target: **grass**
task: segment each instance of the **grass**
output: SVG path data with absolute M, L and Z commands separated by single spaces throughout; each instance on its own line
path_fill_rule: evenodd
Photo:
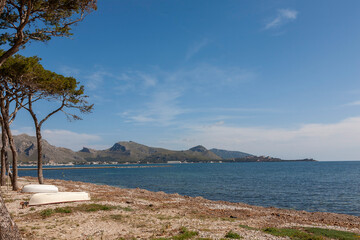
M 277 229 L 279 228 L 267 228 L 263 231 L 265 232 L 275 236 L 288 237 L 293 240 L 322 240 L 326 239 L 349 240 L 359 240 L 360 238 L 357 234 L 349 232 L 335 230 L 319 228 L 303 228 L 299 229 L 287 228 Z
M 183 227 L 181 227 L 180 230 L 180 234 L 176 236 L 175 236 L 171 239 L 178 240 L 191 239 L 193 237 L 198 235 L 198 232 L 193 231 L 189 231 L 187 228 Z
M 39 212 L 41 213 L 39 213 L 42 218 L 46 218 L 51 216 L 56 213 L 63 214 L 68 214 L 74 212 L 72 211 L 90 212 L 103 211 L 107 211 L 112 210 L 117 208 L 114 206 L 109 205 L 93 204 L 83 204 L 73 207 L 63 207 L 52 209 L 46 209 Z
M 225 238 L 236 239 L 241 239 L 242 237 L 238 234 L 232 231 L 229 231 L 225 236 Z
M 57 213 L 72 213 L 72 209 L 69 207 L 65 207 L 63 208 L 56 208 L 55 211 Z
M 190 231 L 186 228 L 185 227 L 181 227 L 180 230 L 180 234 L 177 235 L 170 238 L 155 238 L 151 240 L 182 240 L 191 239 L 199 234 L 198 232 L 194 231 Z M 197 239 L 201 239 L 203 238 L 199 238 Z
M 74 207 L 71 208 L 75 211 L 90 212 L 103 211 L 107 211 L 112 210 L 117 208 L 114 206 L 109 205 L 95 204 L 81 204 L 81 205 Z
M 134 211 L 132 208 L 128 207 L 124 207 L 118 206 L 118 209 L 125 211 L 132 212 L 130 211 Z
M 109 217 L 113 220 L 119 221 L 123 219 L 123 216 L 119 214 L 115 214 L 117 215 L 110 215 Z
M 239 227 L 249 230 L 259 230 L 259 229 L 251 227 L 246 225 L 241 225 L 240 223 Z
M 42 218 L 46 218 L 49 217 L 54 214 L 55 211 L 52 209 L 46 209 L 41 211 L 40 210 L 40 215 Z
M 330 229 L 314 228 L 305 228 L 306 231 L 315 235 L 319 236 L 323 236 L 329 238 L 341 240 L 359 240 L 360 238 L 360 236 L 354 233 L 350 232 L 334 230 Z

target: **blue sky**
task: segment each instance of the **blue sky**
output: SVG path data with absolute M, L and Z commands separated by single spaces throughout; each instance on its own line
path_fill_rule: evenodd
M 85 86 L 90 102 L 95 104 L 94 113 L 84 116 L 82 121 L 70 122 L 60 113 L 44 124 L 44 136 L 52 144 L 78 150 L 85 146 L 101 149 L 109 147 L 117 141 L 130 140 L 152 146 L 174 149 L 185 149 L 201 144 L 208 148 L 212 147 L 291 159 L 310 157 L 321 160 L 360 160 L 360 22 L 360 2 L 356 0 L 340 1 L 329 0 L 307 1 L 278 0 L 270 1 L 201 1 L 129 1 L 107 0 L 99 1 L 98 10 L 73 29 L 74 35 L 71 39 L 63 38 L 54 39 L 47 43 L 33 43 L 19 53 L 27 56 L 38 55 L 46 68 L 68 76 L 74 76 Z M 21 113 L 13 125 L 15 133 L 34 133 L 32 123 L 27 113 Z M 45 113 L 51 106 L 47 103 L 38 105 L 39 114 Z

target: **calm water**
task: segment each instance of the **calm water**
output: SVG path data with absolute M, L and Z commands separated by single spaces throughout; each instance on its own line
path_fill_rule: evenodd
M 310 211 L 334 212 L 360 216 L 360 162 L 300 162 L 290 163 L 237 163 L 207 164 L 203 163 L 197 164 L 175 164 L 167 168 L 112 169 L 58 170 L 44 171 L 44 177 L 112 185 L 125 188 L 142 188 L 153 191 L 163 191 L 169 193 L 178 193 L 183 195 L 198 196 L 213 200 L 222 200 L 234 202 L 242 202 L 254 205 L 279 207 Z M 36 176 L 36 171 L 19 171 L 20 176 Z

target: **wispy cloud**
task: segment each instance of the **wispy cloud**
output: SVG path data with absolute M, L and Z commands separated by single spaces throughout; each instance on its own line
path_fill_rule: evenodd
M 70 76 L 75 77 L 79 76 L 80 72 L 81 72 L 80 69 L 75 68 L 73 67 L 67 66 L 63 66 L 61 67 L 60 68 L 60 72 L 66 76 Z
M 187 52 L 186 51 L 186 55 L 185 57 L 186 61 L 190 60 L 193 56 L 197 54 L 201 49 L 208 45 L 209 41 L 209 40 L 205 38 L 205 39 L 202 40 L 197 42 L 193 45 L 190 47 L 189 48 Z
M 89 146 L 102 140 L 100 136 L 91 134 L 79 133 L 66 130 L 58 129 L 46 129 L 44 130 L 43 131 L 43 136 L 50 144 L 67 148 L 69 148 L 76 151 L 81 149 L 81 148 L 85 146 Z
M 103 85 L 105 79 L 108 78 L 117 78 L 112 73 L 102 70 L 98 70 L 100 71 L 95 71 L 91 73 L 85 77 L 87 80 L 86 86 L 88 90 L 96 90 L 102 85 Z
M 183 146 L 187 148 L 200 143 L 209 148 L 214 147 L 226 149 L 243 151 L 259 155 L 269 155 L 292 159 L 299 158 L 312 157 L 319 160 L 359 160 L 360 156 L 360 148 L 357 146 L 360 141 L 360 117 L 352 117 L 336 123 L 326 124 L 306 124 L 295 129 L 277 128 L 253 127 L 242 127 L 226 125 L 222 122 L 209 125 L 203 125 L 193 126 L 189 128 L 189 133 L 177 138 L 183 140 L 173 140 L 174 145 Z M 168 144 L 172 143 L 169 139 Z
M 170 125 L 176 123 L 179 116 L 187 113 L 196 112 L 185 106 L 186 96 L 190 92 L 195 92 L 197 96 L 204 95 L 217 89 L 223 89 L 237 87 L 238 85 L 256 78 L 255 72 L 245 70 L 237 67 L 229 67 L 223 68 L 206 64 L 201 64 L 194 67 L 186 69 L 180 69 L 172 72 L 156 69 L 151 72 L 143 72 L 135 71 L 126 73 L 127 81 L 133 84 L 132 88 L 134 94 L 138 94 L 140 98 L 148 102 L 140 106 L 137 111 L 131 109 L 127 109 L 120 115 L 128 121 L 140 123 L 155 123 L 165 125 Z M 206 112 L 223 111 L 239 111 L 240 109 L 217 109 L 213 108 Z
M 345 104 L 347 106 L 360 106 L 360 100 L 358 101 L 356 101 Z
M 90 147 L 96 146 L 103 147 L 103 145 L 95 145 L 102 141 L 102 139 L 100 136 L 92 134 L 80 133 L 62 129 L 44 129 L 42 132 L 43 139 L 47 140 L 49 143 L 58 147 L 63 147 L 71 149 L 75 151 L 81 150 L 80 149 L 85 146 Z M 21 127 L 23 128 L 15 129 L 12 131 L 14 135 L 24 134 L 24 133 L 31 136 L 35 136 L 35 131 L 33 127 Z M 102 148 L 97 148 L 100 149 Z
M 168 90 L 154 92 L 150 100 L 141 111 L 128 111 L 122 114 L 125 118 L 129 121 L 140 123 L 153 123 L 163 125 L 169 125 L 175 120 L 177 116 L 182 114 L 186 111 L 178 105 L 178 99 L 181 95 L 180 91 L 166 89 Z
M 277 28 L 289 22 L 294 21 L 297 17 L 298 13 L 296 10 L 288 9 L 279 9 L 278 12 L 277 16 L 269 21 L 265 24 L 265 28 L 266 30 L 270 29 Z

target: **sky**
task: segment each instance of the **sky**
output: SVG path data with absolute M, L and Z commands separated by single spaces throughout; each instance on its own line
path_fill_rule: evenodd
M 73 76 L 85 87 L 89 102 L 95 103 L 93 113 L 84 115 L 81 121 L 68 122 L 64 114 L 58 113 L 43 125 L 43 136 L 52 144 L 79 151 L 83 146 L 104 150 L 119 141 L 133 141 L 150 146 L 181 150 L 200 145 L 211 148 L 241 151 L 253 154 L 291 159 L 312 158 L 323 161 L 342 160 L 360 160 L 360 14 L 360 1 L 320 0 L 255 0 L 196 0 L 169 1 L 155 0 L 98 0 L 98 10 L 72 29 L 74 34 L 71 38 L 55 38 L 47 43 L 32 43 L 18 53 L 27 56 L 39 55 L 45 68 L 67 76 Z M 14 134 L 26 133 L 34 135 L 33 124 L 27 112 L 20 112 L 13 126 Z M 37 104 L 38 115 L 46 113 L 53 107 L 50 102 Z

